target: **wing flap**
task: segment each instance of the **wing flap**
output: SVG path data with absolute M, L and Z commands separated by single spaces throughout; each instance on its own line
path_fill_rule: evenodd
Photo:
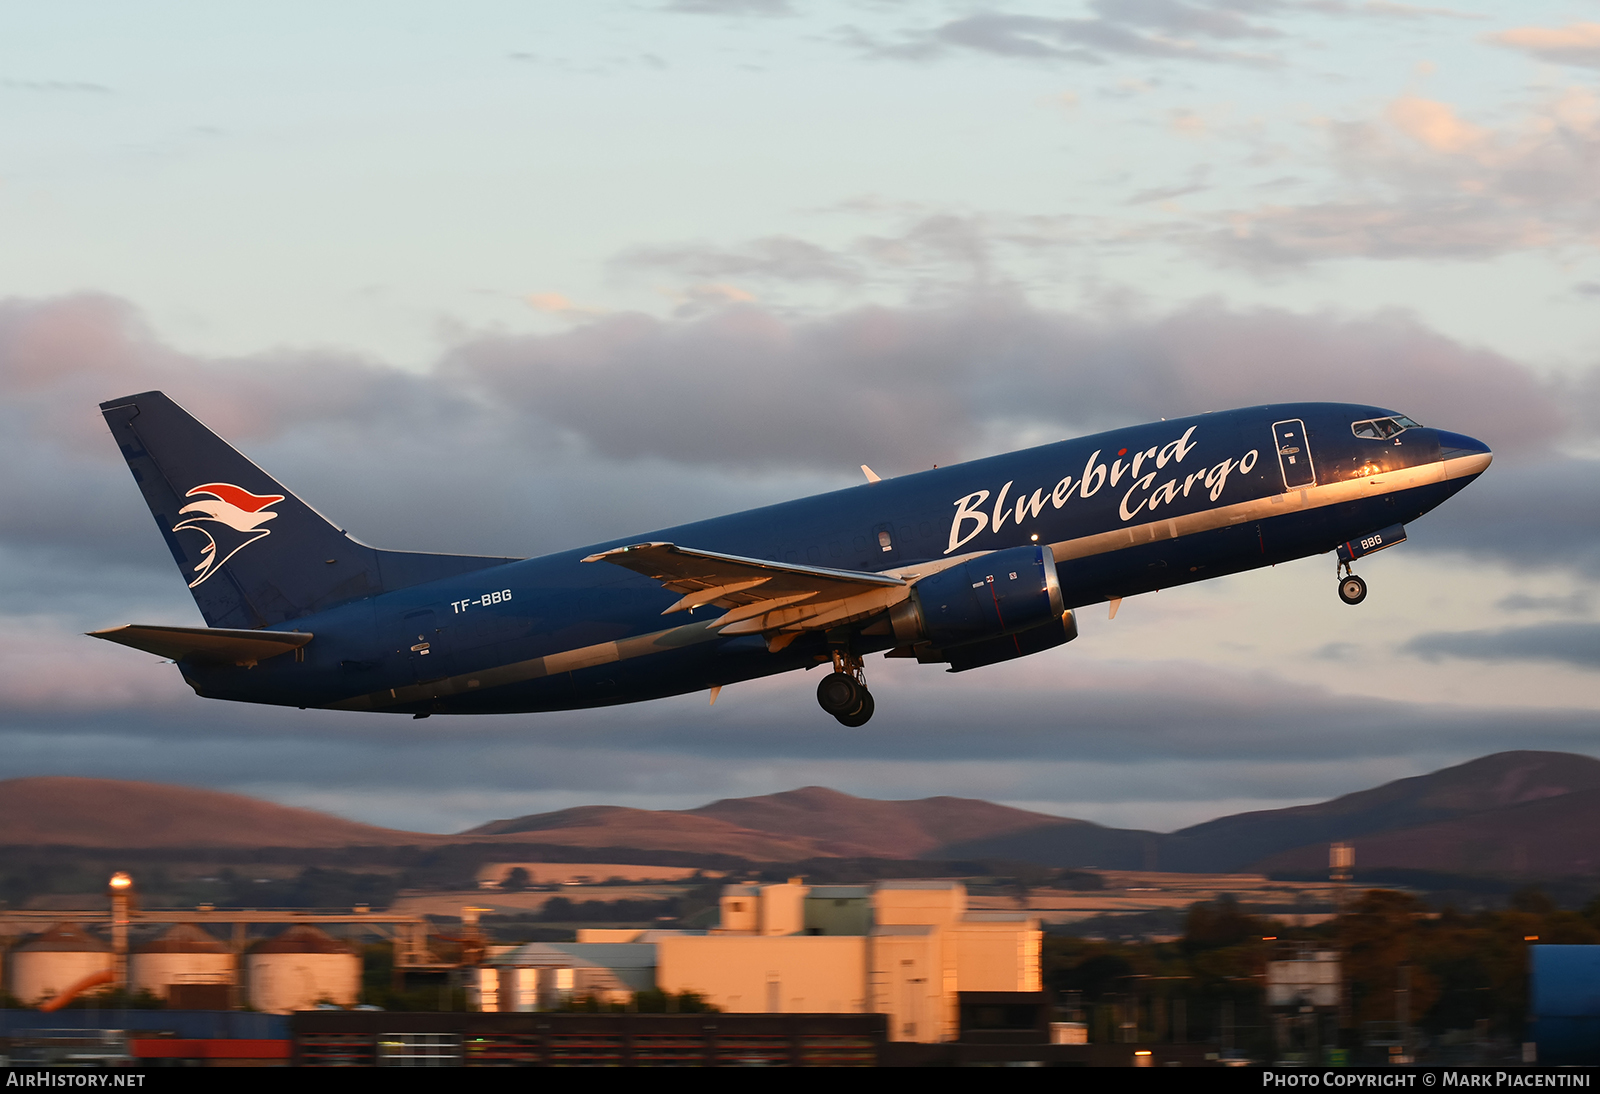
M 663 611 L 662 616 L 707 605 L 730 607 L 741 601 L 734 599 L 734 595 L 771 581 L 771 577 L 761 577 L 724 585 L 713 586 L 686 593 L 681 599 Z
M 907 581 L 888 575 L 788 564 L 681 547 L 671 543 L 647 542 L 590 555 L 583 562 L 607 562 L 639 573 L 684 596 L 662 614 L 709 604 L 731 610 L 710 625 L 725 634 L 749 634 L 778 629 L 805 629 L 851 621 L 885 608 L 904 598 L 909 587 Z
M 94 632 L 88 632 L 88 636 L 124 645 L 176 661 L 186 660 L 203 664 L 231 664 L 245 667 L 305 647 L 314 637 L 312 633 L 138 625 L 127 625 Z

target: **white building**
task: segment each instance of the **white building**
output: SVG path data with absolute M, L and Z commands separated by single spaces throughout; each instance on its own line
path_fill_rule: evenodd
M 916 1041 L 952 1040 L 957 1034 L 958 992 L 1039 992 L 1041 933 L 1037 919 L 1024 913 L 968 912 L 966 887 L 957 881 L 887 881 L 874 886 L 806 886 L 797 878 L 782 884 L 725 886 L 719 926 L 710 932 L 585 930 L 577 943 L 529 945 L 492 951 L 478 975 L 478 999 L 483 1010 L 548 1010 L 575 996 L 597 995 L 602 1001 L 626 1001 L 634 992 L 654 987 L 671 994 L 695 992 L 724 1011 L 746 1013 L 884 1013 L 890 1017 L 890 1039 Z

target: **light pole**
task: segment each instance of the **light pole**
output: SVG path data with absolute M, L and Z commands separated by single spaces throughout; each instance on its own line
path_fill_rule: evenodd
M 1354 1030 L 1349 977 L 1347 973 L 1348 953 L 1344 935 L 1349 926 L 1343 921 L 1348 909 L 1348 886 L 1352 879 L 1355 859 L 1354 844 L 1335 842 L 1330 844 L 1329 853 L 1330 879 L 1335 887 L 1336 911 L 1336 930 L 1335 943 L 1339 957 L 1339 999 L 1338 1026 L 1341 1031 Z M 1341 1043 L 1342 1050 L 1351 1046 Z
M 111 918 L 113 953 L 113 989 L 125 993 L 127 986 L 128 931 L 133 883 L 131 876 L 124 872 L 119 871 L 112 875 L 108 883 L 111 899 Z

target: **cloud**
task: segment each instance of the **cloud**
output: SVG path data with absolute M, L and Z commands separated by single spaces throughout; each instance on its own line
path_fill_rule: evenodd
M 1592 578 L 1600 577 L 1600 460 L 1550 456 L 1536 459 L 1500 461 L 1474 485 L 1428 516 L 1425 546 L 1520 568 L 1575 572 Z
M 1240 13 L 1241 9 L 1248 10 L 1249 6 L 1222 4 L 1209 5 L 1184 3 L 1179 0 L 1091 0 L 1089 8 L 1107 21 L 1148 27 L 1169 35 L 1195 35 L 1219 39 L 1270 38 L 1282 37 L 1279 31 L 1247 21 Z
M 561 333 L 468 337 L 423 374 L 350 355 L 285 350 L 238 359 L 199 359 L 162 344 L 126 304 L 104 296 L 0 302 L 0 455 L 13 473 L 0 477 L 0 547 L 108 559 L 127 558 L 126 530 L 148 522 L 94 408 L 105 398 L 160 387 L 362 538 L 396 547 L 532 554 L 777 500 L 837 483 L 863 461 L 890 475 L 1017 445 L 1018 430 L 1048 440 L 1116 425 L 1276 400 L 1361 398 L 1487 440 L 1501 456 L 1544 452 L 1563 437 L 1600 433 L 1600 383 L 1548 381 L 1502 355 L 1461 345 L 1400 314 L 1351 316 L 1233 309 L 1204 301 L 1164 315 L 1043 310 L 1010 295 L 977 293 L 940 307 L 869 307 L 813 316 L 791 315 L 738 299 L 741 290 L 713 285 L 695 295 L 701 312 L 679 320 L 626 312 L 579 319 Z M 1502 505 L 1476 510 L 1458 542 L 1535 551 L 1589 534 L 1582 501 L 1594 493 L 1581 464 L 1557 461 L 1541 468 Z M 1541 536 L 1499 532 L 1508 516 L 1539 523 Z M 159 559 L 159 544 L 140 541 L 141 558 Z M 966 242 L 957 231 L 942 243 L 956 254 Z M 1485 482 L 1511 481 L 1499 464 Z M 486 512 L 478 498 L 503 499 Z
M 1357 4 L 1347 3 L 1342 0 L 1307 0 L 1296 6 L 1303 10 L 1329 15 L 1367 17 L 1411 21 L 1433 18 L 1443 18 L 1467 20 L 1480 20 L 1487 17 L 1479 14 L 1434 6 L 1423 6 L 1391 2 L 1387 0 L 1370 0 Z
M 666 270 L 696 278 L 757 278 L 796 282 L 815 281 L 846 285 L 858 284 L 863 278 L 862 272 L 852 260 L 811 242 L 791 237 L 764 237 L 730 249 L 700 244 L 637 247 L 624 252 L 611 260 L 614 268 L 633 271 Z
M 1429 633 L 1417 636 L 1405 644 L 1404 650 L 1433 661 L 1443 656 L 1488 661 L 1536 661 L 1560 663 L 1592 670 L 1600 670 L 1600 624 L 1583 622 L 1547 623 L 1501 630 L 1458 633 Z
M 542 312 L 570 318 L 596 315 L 604 313 L 602 309 L 581 306 L 576 304 L 563 294 L 554 292 L 537 292 L 528 294 L 525 298 L 530 307 Z
M 828 245 L 791 236 L 765 237 L 727 245 L 691 242 L 630 248 L 612 258 L 610 272 L 620 279 L 657 281 L 663 275 L 695 281 L 793 289 L 834 290 L 844 299 L 859 299 L 866 290 L 881 289 L 900 293 L 907 298 L 950 302 L 984 292 L 1018 293 L 1035 280 L 1053 285 L 1059 275 L 1058 261 L 1082 246 L 1085 220 L 1072 216 L 1028 216 L 938 212 L 917 207 L 886 210 L 899 219 L 892 227 Z M 864 201 L 823 210 L 832 213 L 880 212 Z
M 848 39 L 870 56 L 921 62 L 957 53 L 973 53 L 1014 60 L 1102 65 L 1108 54 L 1156 60 L 1178 60 L 1256 65 L 1273 63 L 1267 56 L 1219 49 L 1198 44 L 1195 39 L 1229 40 L 1277 38 L 1279 32 L 1249 21 L 1229 7 L 1186 4 L 1176 0 L 1128 0 L 1124 2 L 1091 4 L 1095 18 L 1061 18 L 993 11 L 978 12 L 926 29 L 907 30 L 891 41 L 878 40 L 855 30 Z
M 686 808 L 720 796 L 766 792 L 817 783 L 871 796 L 913 797 L 952 792 L 994 799 L 1073 802 L 1077 812 L 1139 796 L 1202 803 L 1171 817 L 1172 825 L 1216 815 L 1203 804 L 1218 799 L 1304 800 L 1363 787 L 1509 746 L 1585 752 L 1593 747 L 1594 713 L 1382 702 L 1184 662 L 1086 663 L 1070 648 L 960 679 L 920 666 L 871 662 L 878 712 L 870 734 L 844 732 L 824 720 L 811 700 L 814 677 L 798 674 L 734 686 L 710 709 L 698 695 L 614 708 L 513 717 L 428 719 L 264 709 L 199 700 L 175 683 L 171 699 L 107 704 L 102 714 L 7 704 L 0 708 L 0 738 L 8 775 L 72 773 L 269 791 L 278 800 L 317 801 L 337 812 L 408 827 L 448 800 L 455 829 L 504 813 L 507 799 L 524 801 L 523 811 L 600 801 Z M 177 679 L 171 667 L 153 666 L 157 679 Z M 1154 809 L 1141 820 L 1153 825 L 1165 817 Z
M 1085 16 L 1040 15 L 998 10 L 980 11 L 930 27 L 907 28 L 887 38 L 875 37 L 853 27 L 842 35 L 845 42 L 872 57 L 919 62 L 973 54 L 1024 62 L 1102 65 L 1120 56 L 1148 61 L 1175 60 L 1263 67 L 1279 64 L 1278 56 L 1254 50 L 1218 47 L 1275 43 L 1286 38 L 1286 33 L 1263 21 L 1272 17 L 1317 14 L 1326 16 L 1410 20 L 1441 17 L 1476 19 L 1480 16 L 1438 7 L 1419 6 L 1375 0 L 1359 4 L 1333 0 L 1311 0 L 1299 3 L 1274 0 L 1191 2 L 1184 0 L 1089 0 Z
M 1600 22 L 1575 22 L 1560 28 L 1547 28 L 1531 26 L 1511 29 L 1486 36 L 1487 40 L 1495 44 L 1522 51 L 1537 59 L 1556 63 L 1587 67 L 1600 67 Z
M 1448 104 L 1412 96 L 1403 96 L 1390 104 L 1386 112 L 1387 119 L 1398 128 L 1437 152 L 1456 153 L 1466 151 L 1482 143 L 1488 136 L 1487 131 L 1461 121 Z
M 1338 177 L 1320 199 L 1293 205 L 1268 204 L 1216 214 L 1223 227 L 1207 228 L 1192 240 L 1213 254 L 1258 267 L 1291 265 L 1337 258 L 1485 258 L 1515 251 L 1592 249 L 1600 238 L 1600 193 L 1591 182 L 1600 170 L 1600 99 L 1587 89 L 1575 88 L 1549 99 L 1515 123 L 1497 129 L 1468 122 L 1449 103 L 1402 95 L 1387 106 L 1380 121 L 1327 123 L 1332 166 Z
M 1093 317 L 1036 309 L 1016 301 L 980 299 L 951 309 L 865 308 L 817 318 L 788 318 L 754 307 L 727 309 L 691 322 L 667 322 L 639 315 L 608 317 L 558 336 L 483 338 L 454 351 L 442 367 L 467 390 L 483 391 L 506 410 L 560 424 L 613 458 L 657 457 L 694 465 L 823 466 L 840 451 L 881 471 L 907 470 L 975 455 L 998 426 L 1029 422 L 1045 435 L 1065 436 L 1112 424 L 1276 400 L 1361 397 L 1488 440 L 1498 451 L 1544 447 L 1568 427 L 1554 390 L 1503 356 L 1459 346 L 1399 314 L 1352 319 L 1264 310 L 1244 314 L 1206 303 L 1164 317 Z M 783 414 L 761 413 L 760 407 L 784 407 Z
M 1540 596 L 1521 593 L 1512 594 L 1496 602 L 1495 607 L 1504 611 L 1551 611 L 1564 614 L 1583 615 L 1588 613 L 1593 599 L 1588 591 L 1579 591 L 1557 596 Z
M 788 0 L 671 0 L 661 9 L 670 12 L 703 15 L 727 15 L 784 16 L 796 14 L 792 5 Z

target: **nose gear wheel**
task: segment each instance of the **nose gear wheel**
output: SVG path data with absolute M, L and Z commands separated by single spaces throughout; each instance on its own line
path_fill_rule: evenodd
M 1338 591 L 1341 599 L 1345 604 L 1354 605 L 1361 603 L 1367 595 L 1367 585 L 1361 577 L 1353 574 L 1348 574 L 1340 580 Z
M 1350 563 L 1342 561 L 1338 565 L 1337 570 L 1339 575 L 1338 592 L 1340 598 L 1345 604 L 1354 605 L 1361 603 L 1367 595 L 1367 585 L 1363 579 L 1351 571 Z

